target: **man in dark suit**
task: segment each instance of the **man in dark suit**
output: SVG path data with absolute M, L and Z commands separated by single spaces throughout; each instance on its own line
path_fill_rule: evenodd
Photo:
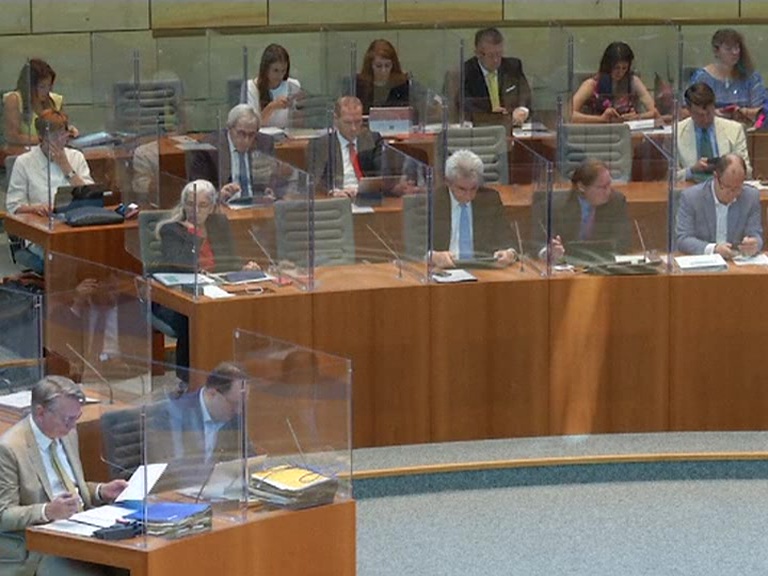
M 526 121 L 530 115 L 531 99 L 530 87 L 524 74 L 520 59 L 504 56 L 504 40 L 497 28 L 487 28 L 477 32 L 475 36 L 475 56 L 464 63 L 464 108 L 472 120 L 477 113 L 497 113 L 511 116 L 514 125 L 519 125 Z
M 336 101 L 334 111 L 334 130 L 327 135 L 310 140 L 307 153 L 308 155 L 307 170 L 313 178 L 316 189 L 328 192 L 330 196 L 355 198 L 357 191 L 358 183 L 361 178 L 380 175 L 381 136 L 363 127 L 363 106 L 358 98 L 351 96 L 343 96 Z
M 571 177 L 571 190 L 552 192 L 550 256 L 554 262 L 561 260 L 568 252 L 568 245 L 573 242 L 604 242 L 613 244 L 613 253 L 620 254 L 628 252 L 631 246 L 631 235 L 625 195 L 612 189 L 612 181 L 609 168 L 602 162 L 594 159 L 585 159 L 574 171 Z M 546 218 L 547 200 L 545 193 L 535 195 L 532 207 L 533 221 L 531 225 L 535 243 L 541 257 L 546 257 Z
M 211 181 L 220 191 L 220 201 L 225 202 L 240 198 L 272 196 L 273 187 L 274 141 L 271 136 L 260 133 L 260 117 L 258 112 L 249 104 L 237 104 L 228 114 L 226 130 L 215 134 L 203 142 L 214 146 L 214 150 L 194 150 L 188 158 L 188 177 L 190 181 L 201 179 Z
M 57 576 L 105 574 L 107 569 L 101 566 L 28 551 L 25 540 L 25 528 L 68 518 L 80 510 L 113 501 L 127 486 L 127 482 L 121 479 L 102 484 L 85 481 L 79 454 L 76 427 L 86 398 L 79 386 L 64 376 L 48 376 L 35 384 L 31 392 L 31 413 L 12 427 L 0 437 L 0 560 L 0 573 L 6 575 L 53 575 Z
M 201 389 L 166 402 L 167 417 L 156 420 L 157 430 L 153 431 L 154 444 L 151 450 L 153 460 L 160 461 L 168 460 L 169 465 L 161 480 L 161 487 L 167 488 L 199 484 L 203 482 L 215 463 L 242 458 L 242 414 L 247 376 L 241 368 L 231 363 L 222 363 L 212 371 Z
M 760 251 L 763 245 L 763 235 L 759 191 L 753 187 L 745 186 L 746 164 L 742 156 L 735 154 L 728 154 L 717 159 L 713 178 L 682 191 L 676 219 L 675 232 L 677 249 L 687 254 L 719 254 L 728 260 L 741 253 L 750 257 Z
M 447 160 L 445 170 L 447 188 L 437 191 L 434 198 L 434 219 L 432 261 L 438 268 L 454 268 L 456 260 L 470 260 L 481 258 L 493 257 L 500 266 L 509 266 L 518 256 L 513 248 L 513 237 L 511 228 L 504 214 L 504 209 L 497 191 L 482 186 L 483 172 L 483 161 L 474 153 L 468 150 L 457 150 Z

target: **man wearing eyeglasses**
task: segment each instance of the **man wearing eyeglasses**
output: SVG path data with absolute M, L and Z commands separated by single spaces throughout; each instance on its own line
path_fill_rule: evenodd
M 127 486 L 126 480 L 116 480 L 103 484 L 85 482 L 79 454 L 76 425 L 81 414 L 85 396 L 79 386 L 69 379 L 61 376 L 47 376 L 34 385 L 31 394 L 31 414 L 9 429 L 0 439 L 0 546 L 0 574 L 31 574 L 56 576 L 104 574 L 105 567 L 27 551 L 24 531 L 26 527 L 68 518 L 80 510 L 113 501 Z
M 253 107 L 247 104 L 238 104 L 228 113 L 226 130 L 215 134 L 204 143 L 212 145 L 215 150 L 197 150 L 193 152 L 189 161 L 189 181 L 201 179 L 211 182 L 220 190 L 220 201 L 225 203 L 235 199 L 258 198 L 271 195 L 270 182 L 272 174 L 272 163 L 270 158 L 274 156 L 274 141 L 272 137 L 259 132 L 261 122 L 259 114 Z
M 473 117 L 478 113 L 498 113 L 504 115 L 511 115 L 513 124 L 520 125 L 529 118 L 531 103 L 531 92 L 520 59 L 511 57 L 504 57 L 504 39 L 497 28 L 487 28 L 477 32 L 475 36 L 475 56 L 464 63 L 464 109 Z
M 742 157 L 733 153 L 717 158 L 713 178 L 685 190 L 681 193 L 675 228 L 677 249 L 685 254 L 719 254 L 727 260 L 739 255 L 753 256 L 762 250 L 763 242 L 759 190 L 745 184 L 746 164 Z

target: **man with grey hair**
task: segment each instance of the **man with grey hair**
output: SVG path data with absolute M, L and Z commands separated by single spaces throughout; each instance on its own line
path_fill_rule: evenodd
M 439 268 L 455 268 L 457 261 L 474 261 L 492 259 L 500 266 L 508 266 L 517 259 L 516 251 L 512 248 L 513 242 L 512 230 L 504 214 L 504 209 L 497 191 L 483 186 L 483 162 L 475 153 L 469 150 L 457 150 L 446 160 L 445 173 L 447 188 L 437 191 L 434 198 L 434 219 L 432 263 Z
M 214 150 L 195 150 L 188 162 L 188 177 L 190 181 L 201 179 L 211 181 L 220 191 L 220 200 L 225 203 L 235 199 L 256 199 L 273 194 L 269 186 L 272 173 L 272 163 L 271 158 L 274 154 L 274 141 L 272 137 L 259 132 L 261 122 L 259 114 L 250 104 L 238 104 L 229 111 L 227 119 L 227 128 L 209 138 L 204 142 L 213 146 Z
M 105 567 L 27 551 L 24 531 L 26 527 L 68 518 L 79 510 L 112 501 L 128 486 L 126 480 L 116 480 L 103 484 L 85 482 L 79 454 L 76 425 L 81 413 L 85 397 L 80 387 L 71 380 L 62 376 L 47 376 L 34 385 L 32 392 L 31 413 L 11 428 L 0 437 L 0 556 L 3 560 L 0 569 L 1 574 L 28 574 L 64 576 L 72 574 L 104 574 Z

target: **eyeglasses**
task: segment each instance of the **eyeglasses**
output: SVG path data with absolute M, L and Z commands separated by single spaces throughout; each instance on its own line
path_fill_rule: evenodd
M 214 205 L 212 203 L 204 202 L 195 203 L 192 199 L 192 201 L 186 201 L 184 205 L 193 210 L 196 208 L 198 210 L 207 210 L 212 209 Z
M 257 137 L 258 131 L 248 131 L 240 129 L 235 129 L 234 132 L 237 137 L 243 139 L 253 139 Z
M 68 427 L 70 427 L 77 423 L 82 414 L 82 408 L 75 416 L 65 416 L 56 411 L 52 409 L 48 408 L 47 410 L 59 420 L 63 424 Z
M 723 50 L 725 52 L 736 53 L 740 53 L 741 49 L 742 48 L 738 45 L 733 46 L 723 44 L 723 45 L 719 46 L 719 49 Z

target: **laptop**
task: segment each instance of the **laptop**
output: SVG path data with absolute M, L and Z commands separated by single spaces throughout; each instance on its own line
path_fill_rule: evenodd
M 580 266 L 586 266 L 600 264 L 615 263 L 615 255 L 616 251 L 615 242 L 611 240 L 604 240 L 588 241 L 571 241 L 565 245 L 566 252 L 565 257 L 568 264 Z
M 357 206 L 375 207 L 381 205 L 384 196 L 390 194 L 394 187 L 400 182 L 400 176 L 379 176 L 377 177 L 364 177 L 359 180 L 357 193 L 354 202 Z
M 384 135 L 389 135 L 409 133 L 412 127 L 412 109 L 409 107 L 370 107 L 368 120 L 369 128 L 372 132 L 378 132 Z
M 54 213 L 59 214 L 64 214 L 69 211 L 77 208 L 88 207 L 96 207 L 103 208 L 105 205 L 105 200 L 112 196 L 112 192 L 106 185 L 100 184 L 88 184 L 79 186 L 64 186 L 58 187 L 54 200 Z

